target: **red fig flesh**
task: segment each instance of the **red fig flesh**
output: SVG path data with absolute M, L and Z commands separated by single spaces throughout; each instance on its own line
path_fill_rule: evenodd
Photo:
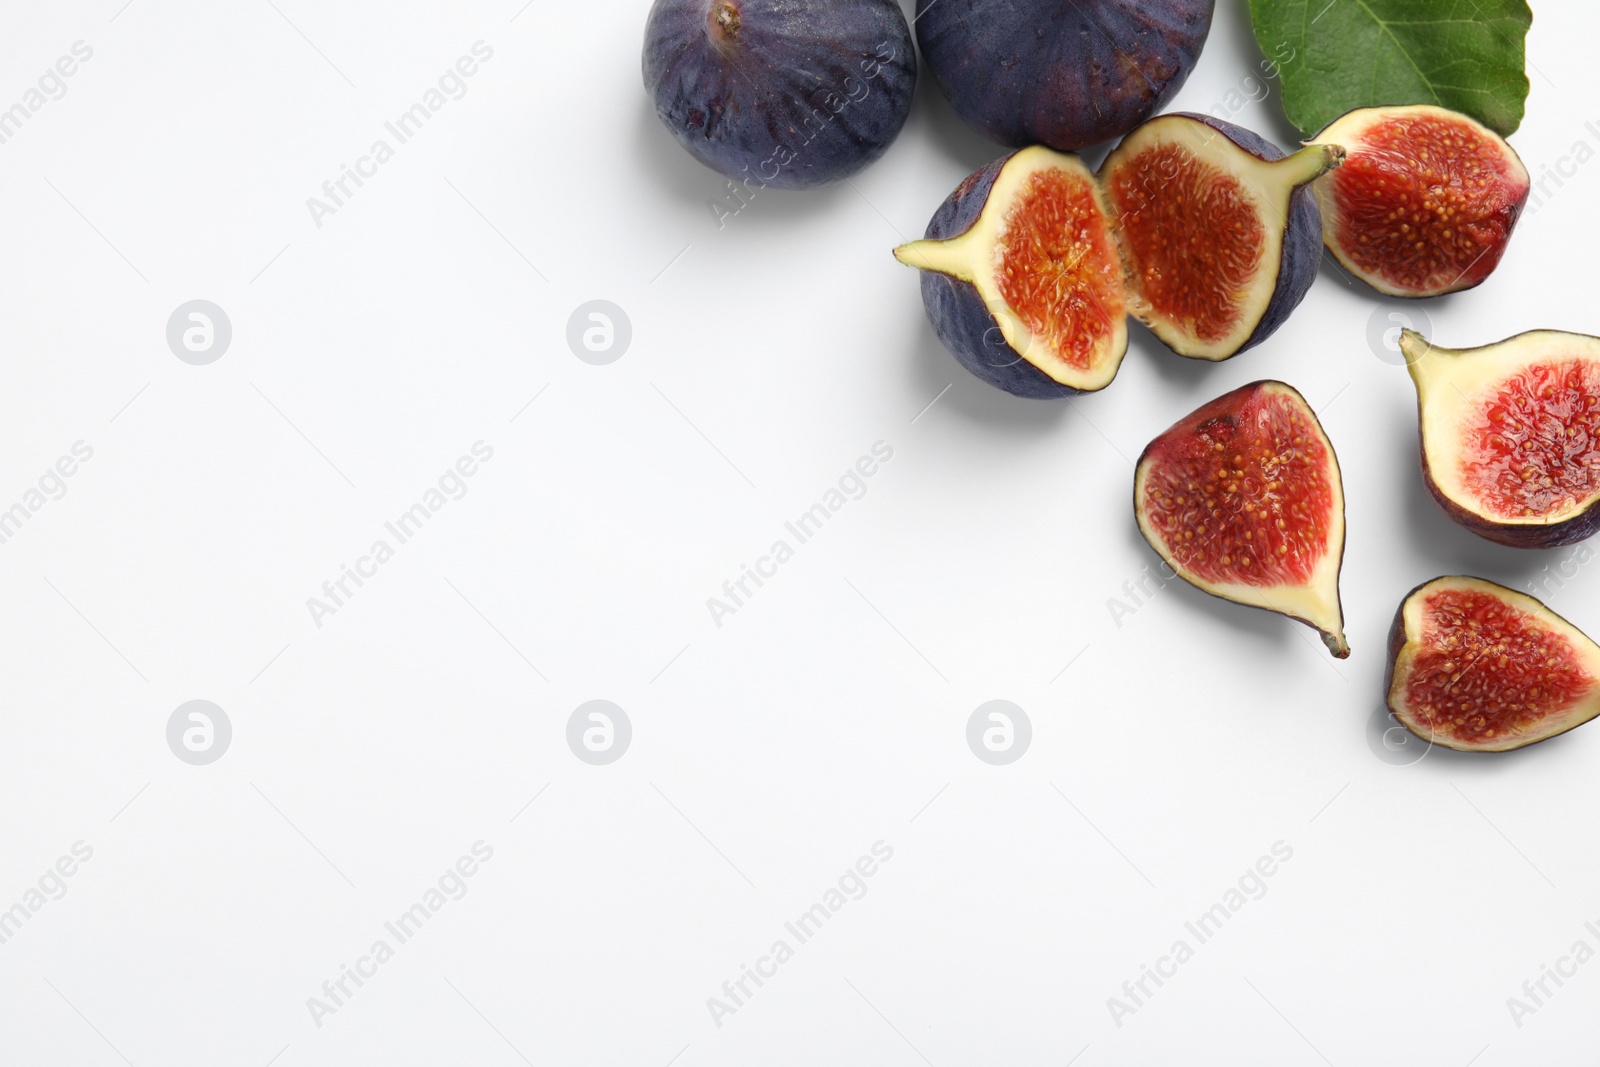
M 1467 577 L 1440 577 L 1415 589 L 1402 601 L 1391 629 L 1387 702 L 1397 721 L 1423 740 L 1465 751 L 1504 751 L 1523 747 L 1570 730 L 1600 715 L 1600 646 L 1536 599 L 1488 581 Z
M 1309 182 L 1340 164 L 1344 152 L 1335 145 L 1320 145 L 1287 155 L 1247 130 L 1206 116 L 1177 113 L 1153 118 L 1130 133 L 1106 159 L 1100 171 L 1126 267 L 1131 312 L 1179 355 L 1210 360 L 1223 360 L 1267 338 L 1303 298 L 1316 273 L 1320 224 Z
M 1191 333 L 1204 344 L 1219 341 L 1235 329 L 1241 314 L 1233 295 L 1248 287 L 1263 258 L 1267 232 L 1241 181 L 1228 173 L 1191 163 L 1185 150 L 1174 144 L 1154 146 L 1138 157 L 1136 167 L 1124 167 L 1112 175 L 1111 196 L 1120 214 L 1131 270 L 1152 316 L 1189 321 Z M 1209 271 L 1173 270 L 1175 264 L 1207 259 Z M 1167 175 L 1167 181 L 1150 181 L 1149 174 Z M 1194 210 L 1202 202 L 1209 208 L 1203 217 Z
M 1078 157 L 1035 146 L 992 163 L 962 183 L 932 219 L 926 239 L 895 248 L 896 259 L 923 270 L 924 303 L 939 335 L 968 369 L 1010 392 L 1030 396 L 1058 396 L 1104 388 L 1115 375 L 1128 346 L 1121 264 L 1096 179 Z
M 1118 340 L 1117 320 L 1125 313 L 1117 254 L 1092 174 L 1058 161 L 1058 165 L 1029 173 L 1006 212 L 1002 233 L 996 237 L 996 289 L 1007 307 L 1019 314 L 1035 340 L 1077 370 L 1088 370 L 1104 347 Z
M 1423 472 L 1430 492 L 1453 519 L 1487 539 L 1518 547 L 1551 547 L 1584 539 L 1600 529 L 1600 338 L 1554 331 L 1532 331 L 1492 345 L 1463 350 L 1442 349 L 1407 329 L 1399 341 L 1417 390 Z
M 1282 382 L 1262 381 L 1241 387 L 1201 407 L 1148 444 L 1137 465 L 1134 491 L 1136 519 L 1145 538 L 1178 574 L 1202 590 L 1235 602 L 1276 611 L 1314 626 L 1336 658 L 1349 656 L 1337 586 L 1345 535 L 1342 484 L 1334 448 L 1302 395 Z
M 1481 283 L 1497 265 L 1530 192 L 1530 176 L 1514 150 L 1497 134 L 1467 116 L 1430 105 L 1360 108 L 1341 117 L 1317 135 L 1313 142 L 1342 145 L 1347 153 L 1346 164 L 1313 185 L 1322 211 L 1326 245 L 1349 271 L 1383 293 L 1404 297 L 1428 297 L 1470 288 Z

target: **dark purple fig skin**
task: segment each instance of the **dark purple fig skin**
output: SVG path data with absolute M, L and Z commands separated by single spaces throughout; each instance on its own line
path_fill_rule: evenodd
M 962 119 L 996 141 L 1016 148 L 1038 142 L 1066 152 L 1118 138 L 1158 111 L 1176 93 L 1194 67 L 1210 27 L 1215 0 L 918 0 L 915 23 L 923 60 Z
M 909 29 L 896 0 L 724 0 L 738 11 L 738 28 L 726 49 L 712 39 L 708 19 L 720 0 L 655 0 L 647 22 L 643 53 L 643 79 L 661 121 L 697 160 L 728 177 L 783 188 L 804 188 L 841 180 L 880 157 L 902 129 L 910 109 L 916 77 L 916 60 Z
M 1387 660 L 1382 692 L 1387 706 L 1388 695 L 1392 690 L 1398 658 L 1406 642 L 1404 619 L 1404 610 L 1406 605 L 1416 593 L 1430 582 L 1423 582 L 1414 587 L 1401 599 L 1391 623 L 1387 647 Z M 1398 715 L 1391 715 L 1395 722 L 1405 725 Z M 1430 743 L 1431 739 L 1421 738 Z
M 1274 294 L 1254 331 L 1235 353 L 1242 352 L 1262 342 L 1280 327 L 1303 299 L 1316 278 L 1323 245 L 1322 219 L 1311 185 L 1307 183 L 1294 190 L 1290 197 L 1287 225 L 1282 240 L 1280 262 Z M 1288 153 L 1250 130 L 1211 116 L 1179 111 L 1183 116 L 1197 120 L 1218 131 L 1240 148 L 1265 161 L 1274 161 L 1285 157 Z
M 935 271 L 921 271 L 920 285 L 926 312 L 937 336 L 968 371 L 995 386 L 1020 397 L 1047 399 L 1075 395 L 1081 391 L 1058 383 L 1021 357 L 1005 340 L 999 325 L 972 284 Z M 963 181 L 936 211 L 923 235 L 929 239 L 945 239 L 965 233 L 978 219 L 1000 170 L 1010 155 L 992 162 Z

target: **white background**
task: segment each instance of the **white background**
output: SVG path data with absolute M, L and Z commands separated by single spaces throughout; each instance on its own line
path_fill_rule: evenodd
M 0 1063 L 9 1064 L 905 1064 L 1495 1064 L 1590 1062 L 1600 962 L 1586 967 L 1518 1029 L 1505 1002 L 1599 921 L 1600 727 L 1506 756 L 1384 761 L 1372 741 L 1389 617 L 1407 589 L 1442 572 L 1474 573 L 1520 587 L 1565 555 L 1497 548 L 1449 524 L 1419 484 L 1411 383 L 1368 344 L 1369 319 L 1395 309 L 1327 267 L 1300 311 L 1266 344 L 1220 366 L 1184 362 L 1138 330 L 1119 378 L 1103 393 L 1060 404 L 1012 399 L 961 371 L 924 323 L 915 275 L 890 259 L 961 177 L 1000 151 L 963 129 L 925 76 L 908 127 L 885 158 L 848 184 L 803 194 L 766 191 L 720 231 L 706 202 L 724 189 L 658 126 L 639 81 L 644 2 L 418 4 L 114 1 L 10 6 L 0 44 L 0 108 L 82 39 L 94 56 L 0 151 L 4 204 L 0 507 L 11 505 L 79 439 L 94 455 L 0 552 L 0 909 L 14 904 L 80 839 L 94 855 L 0 952 Z M 1333 662 L 1309 629 L 1172 584 L 1115 625 L 1107 602 L 1155 562 L 1130 517 L 1130 456 L 1202 400 L 1262 376 L 1290 381 L 1319 408 L 1344 469 L 1350 526 L 1343 584 L 1352 659 Z M 1483 287 L 1423 307 L 1441 344 L 1471 346 L 1539 326 L 1600 333 L 1592 266 L 1600 167 L 1586 162 L 1523 221 L 1500 269 Z M 1593 7 L 1544 0 L 1529 42 L 1532 90 L 1516 145 L 1536 177 L 1600 135 Z M 1288 144 L 1277 100 L 1241 101 L 1259 61 L 1239 0 L 1223 0 L 1205 55 L 1174 106 L 1228 116 Z M 854 500 L 719 629 L 705 603 L 880 439 L 895 453 Z M 479 439 L 495 454 L 428 526 L 319 629 L 305 605 Z M 455 900 L 319 1028 L 306 1004 L 479 839 L 495 853 Z M 495 54 L 428 126 L 319 229 L 305 206 L 481 38 Z M 1280 839 L 1294 858 L 1136 1014 L 1115 1025 L 1106 1004 Z M 706 1005 L 879 839 L 894 858 L 738 1012 L 715 1025 Z M 187 766 L 166 746 L 167 717 L 189 699 L 216 701 L 233 723 L 232 748 L 212 766 Z M 163 334 L 173 308 L 201 297 L 227 310 L 233 345 L 209 367 L 175 359 Z M 609 767 L 581 763 L 564 739 L 572 709 L 600 697 L 627 710 L 633 746 Z M 974 707 L 1014 700 L 1033 721 L 1032 747 L 1010 767 L 980 763 L 964 739 Z M 567 317 L 592 298 L 625 308 L 634 338 L 619 362 L 592 367 L 567 349 Z M 1600 567 L 1584 567 L 1548 600 L 1582 627 L 1600 634 Z

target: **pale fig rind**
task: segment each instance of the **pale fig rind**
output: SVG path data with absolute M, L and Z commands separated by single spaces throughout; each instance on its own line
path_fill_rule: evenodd
M 1396 721 L 1424 742 L 1466 752 L 1501 752 L 1515 750 L 1559 736 L 1600 716 L 1600 647 L 1576 626 L 1533 597 L 1485 580 L 1466 576 L 1442 576 L 1414 587 L 1400 602 L 1390 628 L 1384 684 L 1385 702 Z M 1542 710 L 1537 721 L 1499 735 L 1473 739 L 1461 726 L 1474 723 L 1485 709 L 1464 702 L 1452 711 L 1461 721 L 1436 729 L 1422 721 L 1407 694 L 1418 656 L 1429 647 L 1425 613 L 1428 594 L 1441 590 L 1462 591 L 1492 598 L 1563 640 L 1580 672 L 1587 672 L 1587 689 L 1563 707 Z M 1471 669 L 1491 671 L 1512 658 L 1469 649 Z M 1497 695 L 1514 700 L 1539 691 L 1535 686 L 1508 681 Z M 1519 659 L 1511 669 L 1521 671 L 1529 665 Z M 1453 672 L 1464 677 L 1468 671 Z
M 1134 515 L 1141 534 L 1171 570 L 1202 591 L 1233 603 L 1270 610 L 1316 629 L 1334 658 L 1347 658 L 1351 651 L 1343 631 L 1344 620 L 1339 585 L 1346 534 L 1344 494 L 1337 454 L 1311 407 L 1297 390 L 1281 381 L 1265 380 L 1250 383 L 1204 404 L 1149 442 L 1137 461 L 1133 492 Z M 1258 585 L 1210 579 L 1199 574 L 1182 560 L 1149 513 L 1149 494 L 1153 467 L 1162 461 L 1161 451 L 1175 438 L 1192 436 L 1216 420 L 1233 418 L 1258 396 L 1286 398 L 1295 412 L 1316 435 L 1326 457 L 1323 471 L 1329 492 L 1329 522 L 1321 552 L 1307 576 L 1297 582 Z
M 1401 332 L 1400 347 L 1418 394 L 1418 440 L 1423 481 L 1430 495 L 1453 521 L 1483 538 L 1514 548 L 1550 548 L 1576 543 L 1600 532 L 1600 343 L 1600 338 L 1552 330 L 1529 331 L 1490 345 L 1458 350 L 1435 345 L 1414 330 Z M 1588 446 L 1588 488 L 1555 510 L 1541 509 L 1526 515 L 1497 514 L 1482 498 L 1483 491 L 1469 483 L 1463 459 L 1474 447 L 1466 440 L 1473 425 L 1488 429 L 1483 411 L 1500 389 L 1541 368 L 1575 365 L 1587 367 L 1588 394 L 1576 397 L 1585 410 L 1573 411 L 1570 397 L 1564 403 L 1563 415 L 1588 422 L 1570 426 L 1554 440 L 1531 441 L 1537 460 L 1547 463 L 1566 459 L 1576 440 Z

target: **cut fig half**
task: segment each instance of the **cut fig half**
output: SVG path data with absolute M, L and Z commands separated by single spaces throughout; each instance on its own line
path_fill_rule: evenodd
M 1340 144 L 1348 153 L 1345 166 L 1315 183 L 1327 246 L 1345 268 L 1381 293 L 1403 297 L 1430 297 L 1479 285 L 1497 266 L 1530 192 L 1530 176 L 1516 152 L 1499 135 L 1466 115 L 1429 105 L 1359 108 L 1339 118 L 1316 136 L 1312 143 Z
M 1316 275 L 1322 237 L 1320 216 L 1308 184 L 1343 161 L 1343 149 L 1331 144 L 1305 148 L 1289 155 L 1248 130 L 1207 116 L 1178 113 L 1153 118 L 1130 133 L 1106 159 L 1100 171 L 1126 267 L 1131 312 L 1177 354 L 1207 360 L 1223 360 L 1259 343 L 1276 330 L 1303 298 Z
M 966 179 L 932 218 L 924 239 L 895 248 L 896 259 L 922 270 L 922 293 L 928 317 L 942 341 L 972 373 L 1014 394 L 1036 397 L 1062 396 L 1104 388 L 1115 376 L 1128 344 L 1120 261 L 1096 179 L 1078 157 L 1035 146 L 996 161 Z
M 1600 647 L 1572 624 L 1530 596 L 1478 578 L 1447 575 L 1414 588 L 1401 603 L 1391 628 L 1386 689 L 1388 707 L 1403 726 L 1425 741 L 1464 751 L 1507 751 L 1546 740 L 1600 716 Z
M 1549 330 L 1533 331 L 1482 347 L 1455 351 L 1432 344 L 1415 331 L 1403 330 L 1399 344 L 1417 389 L 1422 470 L 1426 487 L 1452 519 L 1488 540 L 1515 547 L 1542 548 L 1574 543 L 1600 531 L 1600 338 Z
M 1127 345 L 1126 315 L 1131 311 L 1180 355 L 1222 360 L 1270 336 L 1303 297 L 1315 274 L 1322 236 L 1315 202 L 1306 185 L 1343 158 L 1335 146 L 1308 148 L 1289 156 L 1248 131 L 1204 116 L 1173 114 L 1140 125 L 1112 154 L 1097 178 L 1077 157 L 1037 146 L 1021 150 L 970 175 L 937 210 L 923 239 L 895 248 L 896 259 L 921 270 L 924 306 L 938 337 L 969 370 L 1002 389 L 1022 396 L 1053 397 L 1104 388 L 1116 374 Z
M 1344 502 L 1339 466 L 1331 443 L 1301 393 L 1280 381 L 1260 381 L 1241 387 L 1206 404 L 1151 441 L 1136 466 L 1134 497 L 1136 519 L 1143 536 L 1176 573 L 1198 588 L 1224 599 L 1284 614 L 1315 627 L 1335 658 L 1348 657 L 1338 585 L 1345 535 Z

